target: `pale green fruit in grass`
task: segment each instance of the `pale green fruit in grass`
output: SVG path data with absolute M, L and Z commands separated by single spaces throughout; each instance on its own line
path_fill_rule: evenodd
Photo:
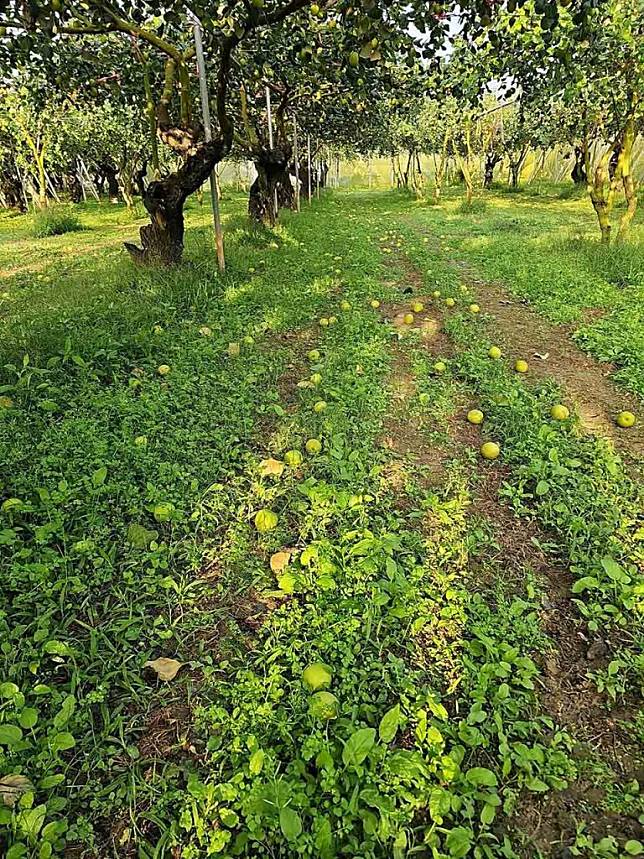
M 482 457 L 489 460 L 493 460 L 499 457 L 500 453 L 500 448 L 498 444 L 494 442 L 487 442 L 482 445 L 480 450 Z

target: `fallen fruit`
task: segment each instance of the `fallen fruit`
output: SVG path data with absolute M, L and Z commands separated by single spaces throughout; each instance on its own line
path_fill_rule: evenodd
M 478 304 L 474 303 L 473 303 L 471 304 L 470 304 L 469 308 L 472 313 L 476 314 L 480 312 L 480 308 Z
M 570 414 L 569 409 L 565 405 L 561 404 L 555 404 L 551 409 L 550 413 L 552 418 L 556 420 L 562 421 L 568 419 Z
M 488 352 L 489 357 L 494 359 L 498 359 L 502 356 L 502 352 L 500 348 L 496 346 L 491 346 Z
M 622 411 L 617 415 L 616 420 L 617 425 L 623 428 L 629 428 L 635 425 L 636 421 L 636 418 L 634 414 L 628 411 Z
M 433 369 L 438 373 L 440 373 L 444 372 L 447 368 L 445 363 L 441 361 L 438 362 L 437 362 L 433 365 Z
M 317 350 L 310 350 L 307 356 L 310 362 L 315 362 L 319 361 L 321 356 L 319 351 Z
M 370 303 L 371 307 L 375 309 L 379 308 L 380 306 L 380 301 L 376 299 L 372 299 Z
M 412 304 L 412 308 L 413 312 L 418 313 L 422 312 L 424 308 L 424 306 L 422 302 L 415 302 Z
M 228 346 L 228 355 L 231 357 L 238 357 L 240 354 L 240 344 L 237 342 L 231 342 Z
M 319 320 L 320 327 L 327 327 L 329 324 L 329 319 L 324 317 Z
M 445 299 L 445 302 L 446 306 L 450 307 L 454 307 L 456 302 L 455 303 L 455 298 L 449 297 Z
M 516 372 L 522 373 L 526 373 L 528 370 L 528 363 L 524 360 L 520 359 L 515 362 L 515 368 Z
M 498 458 L 500 452 L 500 448 L 498 444 L 493 442 L 486 442 L 481 446 L 480 450 L 481 454 L 485 459 L 492 460 Z
M 212 329 L 208 326 L 203 326 L 199 327 L 199 332 L 202 336 L 207 337 L 211 336 L 212 334 Z
M 331 316 L 330 318 L 329 316 L 328 323 L 329 325 L 333 325 L 337 323 L 337 321 L 338 321 L 336 316 Z
M 309 454 L 316 455 L 320 453 L 322 448 L 321 442 L 317 439 L 309 439 L 305 445 L 306 450 Z
M 433 293 L 433 297 L 438 298 L 441 296 L 441 292 L 439 290 L 435 290 Z
M 12 398 L 8 396 L 0 396 L 0 409 L 8 409 L 12 408 L 14 404 Z
M 320 384 L 322 380 L 322 376 L 318 373 L 315 373 L 311 375 L 310 380 L 311 383 L 316 386 Z
M 412 313 L 406 313 L 403 318 L 403 322 L 408 325 L 412 324 L 414 321 L 414 317 Z
M 273 511 L 266 509 L 262 509 L 256 513 L 254 520 L 255 526 L 259 532 L 264 533 L 272 530 L 278 525 L 278 516 Z
M 471 423 L 477 425 L 482 423 L 484 419 L 484 415 L 482 411 L 477 409 L 473 409 L 467 412 L 467 420 Z
M 170 373 L 170 368 L 167 364 L 158 365 L 157 372 L 159 375 L 164 376 Z
M 169 521 L 173 514 L 175 509 L 173 504 L 168 502 L 160 502 L 154 506 L 153 515 L 156 521 L 161 523 Z
M 351 309 L 351 304 L 347 300 L 343 300 L 340 306 L 343 311 L 347 311 Z
M 302 453 L 298 450 L 294 449 L 286 452 L 284 456 L 284 460 L 288 466 L 293 468 L 297 467 L 302 464 L 303 458 Z
M 331 684 L 332 679 L 332 675 L 328 666 L 322 663 L 312 663 L 306 667 L 302 674 L 302 680 L 304 684 L 309 691 L 314 692 L 327 687 Z
M 338 700 L 335 695 L 327 691 L 319 691 L 312 695 L 309 702 L 309 713 L 314 717 L 326 721 L 337 718 L 338 710 Z
M 324 401 L 318 401 L 314 404 L 313 408 L 314 412 L 319 413 L 321 413 L 326 410 L 328 404 Z
M 143 435 L 141 435 L 136 437 L 135 436 L 134 443 L 136 446 L 143 447 L 147 446 L 148 440 L 147 436 Z

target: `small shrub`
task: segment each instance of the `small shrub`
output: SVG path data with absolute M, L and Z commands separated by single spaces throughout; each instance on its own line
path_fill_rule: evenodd
M 481 198 L 476 197 L 469 201 L 465 199 L 460 202 L 457 208 L 457 212 L 464 214 L 479 214 L 485 212 L 487 208 L 487 201 Z
M 84 229 L 78 217 L 69 206 L 56 205 L 39 210 L 33 215 L 33 233 L 34 237 L 39 238 L 60 235 L 70 232 L 79 231 Z

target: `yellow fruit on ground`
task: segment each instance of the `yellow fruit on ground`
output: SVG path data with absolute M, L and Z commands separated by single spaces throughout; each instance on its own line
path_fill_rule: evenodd
M 473 303 L 471 304 L 470 304 L 469 308 L 472 313 L 476 314 L 480 312 L 480 308 L 478 304 L 474 303 Z
M 450 307 L 454 307 L 456 302 L 455 303 L 455 298 L 449 297 L 445 299 L 445 302 L 446 306 Z
M 8 409 L 12 408 L 14 404 L 12 398 L 8 396 L 0 396 L 0 409 Z
M 143 435 L 142 435 L 135 437 L 134 442 L 135 445 L 139 447 L 143 447 L 147 446 L 148 440 L 147 436 Z
M 298 450 L 295 449 L 287 451 L 284 455 L 284 459 L 287 465 L 292 468 L 295 468 L 302 464 L 303 460 L 302 453 Z
M 164 376 L 170 373 L 170 368 L 167 364 L 158 365 L 157 372 L 159 375 Z
M 488 355 L 490 358 L 497 359 L 501 358 L 502 352 L 500 348 L 496 346 L 491 346 L 488 352 Z
M 157 324 L 153 328 L 153 333 L 155 334 L 159 334 L 163 333 L 163 327 Z
M 441 373 L 444 372 L 447 368 L 445 363 L 441 361 L 437 361 L 433 366 L 433 368 L 437 373 Z
M 333 325 L 337 323 L 337 321 L 338 321 L 336 316 L 331 316 L 330 318 L 329 316 L 328 323 L 329 325 Z
M 208 326 L 203 326 L 199 327 L 199 332 L 202 336 L 207 337 L 211 336 L 212 334 L 212 329 Z
M 322 663 L 312 663 L 306 667 L 302 674 L 302 680 L 304 684 L 309 691 L 314 692 L 327 687 L 331 684 L 332 679 L 332 675 L 328 666 Z
M 240 343 L 236 342 L 232 342 L 228 344 L 228 355 L 231 357 L 239 357 L 241 350 Z
M 486 442 L 481 446 L 480 450 L 482 457 L 489 460 L 493 460 L 497 458 L 500 454 L 500 448 L 498 444 L 494 442 Z
M 561 421 L 568 419 L 570 414 L 569 409 L 565 405 L 561 404 L 554 404 L 551 409 L 550 414 L 553 419 Z
M 322 376 L 318 373 L 314 373 L 310 378 L 310 382 L 314 385 L 316 386 L 320 384 L 322 380 Z
M 629 428 L 635 425 L 636 421 L 636 418 L 634 414 L 628 411 L 621 411 L 616 418 L 616 424 L 622 428 Z
M 372 299 L 370 303 L 371 307 L 375 309 L 379 308 L 380 306 L 380 301 L 376 299 Z
M 278 516 L 272 511 L 268 509 L 262 509 L 257 512 L 254 519 L 254 523 L 256 528 L 259 532 L 264 533 L 272 530 L 278 525 Z
M 484 414 L 481 410 L 473 409 L 467 412 L 467 420 L 471 423 L 477 425 L 482 423 L 484 419 Z
M 439 298 L 441 296 L 441 292 L 439 290 L 435 290 L 433 293 L 433 297 L 435 298 Z
M 349 301 L 345 300 L 343 300 L 340 306 L 343 311 L 347 311 L 351 309 L 351 305 Z
M 305 446 L 306 450 L 309 454 L 316 455 L 320 453 L 322 448 L 321 442 L 317 439 L 313 438 L 308 440 Z
M 307 355 L 307 356 L 309 360 L 310 361 L 314 363 L 319 361 L 321 356 L 319 351 L 317 350 L 310 350 Z
M 412 305 L 412 311 L 415 313 L 420 313 L 423 311 L 424 307 L 423 303 L 418 301 L 419 302 L 414 302 Z
M 405 324 L 409 325 L 413 323 L 414 321 L 414 317 L 412 313 L 407 313 L 406 315 L 405 313 L 403 320 Z
M 327 403 L 324 401 L 318 401 L 314 404 L 313 408 L 314 412 L 319 413 L 325 411 L 327 407 Z
M 528 370 L 528 363 L 524 360 L 520 359 L 515 362 L 515 368 L 516 372 L 522 373 L 526 373 Z
M 319 322 L 320 326 L 325 327 L 326 327 L 330 324 L 330 320 L 328 318 L 322 317 L 324 318 L 320 318 Z

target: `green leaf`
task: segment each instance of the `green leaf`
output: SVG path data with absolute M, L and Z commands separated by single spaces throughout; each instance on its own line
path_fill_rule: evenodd
M 489 825 L 493 822 L 496 812 L 496 807 L 486 802 L 481 811 L 480 818 L 482 825 Z
M 457 827 L 449 832 L 446 839 L 446 846 L 451 857 L 458 859 L 467 855 L 473 840 L 473 831 L 464 827 Z
M 387 712 L 382 718 L 379 725 L 379 736 L 381 741 L 386 744 L 391 742 L 395 737 L 399 727 L 400 721 L 400 705 L 397 704 Z
M 231 809 L 227 808 L 221 808 L 219 811 L 219 816 L 221 820 L 224 825 L 230 828 L 236 827 L 239 823 L 239 817 L 236 812 Z
M 72 734 L 68 732 L 60 732 L 52 737 L 50 741 L 50 747 L 53 752 L 64 751 L 74 747 L 75 745 L 75 740 Z
M 571 589 L 573 593 L 580 593 L 587 589 L 596 588 L 599 584 L 598 580 L 594 577 L 590 576 L 586 576 L 579 579 L 574 582 Z
M 491 787 L 496 786 L 497 782 L 496 774 L 489 769 L 482 767 L 475 767 L 468 770 L 466 774 L 467 781 L 476 786 L 482 786 Z
M 249 770 L 252 775 L 257 775 L 262 771 L 264 763 L 265 755 L 263 750 L 258 749 L 251 755 L 249 763 Z
M 299 837 L 302 831 L 302 822 L 298 813 L 288 807 L 284 807 L 280 811 L 279 817 L 281 830 L 287 840 L 292 841 Z
M 537 483 L 535 492 L 538 496 L 542 496 L 547 494 L 550 490 L 550 486 L 548 482 L 544 480 L 541 480 Z
M 127 533 L 127 541 L 134 547 L 140 549 L 147 549 L 150 543 L 158 538 L 158 532 L 155 530 L 150 530 L 141 525 L 133 522 L 128 528 Z
M 97 488 L 103 485 L 107 476 L 107 467 L 103 466 L 93 472 L 92 477 L 92 483 L 95 488 Z
M 39 712 L 34 708 L 29 707 L 24 709 L 23 709 L 19 716 L 19 723 L 22 728 L 27 729 L 31 729 L 37 724 Z
M 10 747 L 20 742 L 23 735 L 21 728 L 15 725 L 7 724 L 0 724 L 0 745 L 5 745 Z
M 357 767 L 363 762 L 375 743 L 376 731 L 372 728 L 362 728 L 354 732 L 345 744 L 342 755 L 343 763 L 347 766 Z
M 540 779 L 536 777 L 527 778 L 525 783 L 528 789 L 535 792 L 545 792 L 549 790 L 549 786 L 545 782 Z
M 442 788 L 438 787 L 433 789 L 430 795 L 429 806 L 430 818 L 439 825 L 442 824 L 444 816 L 449 812 L 451 804 L 451 797 L 449 792 Z
M 631 839 L 625 843 L 624 848 L 625 852 L 633 856 L 641 856 L 644 852 L 644 846 L 639 840 Z

